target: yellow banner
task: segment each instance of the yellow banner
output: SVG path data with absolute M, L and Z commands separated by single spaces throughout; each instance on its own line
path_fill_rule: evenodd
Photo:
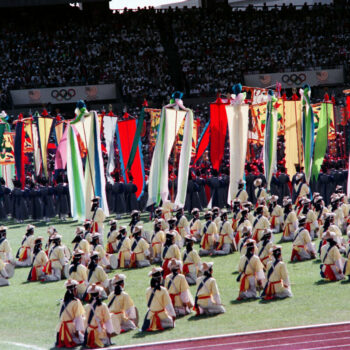
M 1 165 L 11 164 L 15 164 L 14 147 L 14 139 L 15 133 L 13 132 L 4 132 L 3 137 L 2 145 L 1 145 L 0 162 Z
M 25 134 L 24 149 L 24 153 L 31 152 L 35 151 L 34 150 L 33 141 L 32 124 L 32 120 L 28 119 L 24 121 L 24 130 Z
M 299 101 L 284 101 L 285 116 L 284 120 L 285 124 L 285 152 L 286 166 L 288 174 L 290 175 L 295 173 L 295 164 L 299 164 L 303 167 L 302 141 L 302 125 L 301 102 Z

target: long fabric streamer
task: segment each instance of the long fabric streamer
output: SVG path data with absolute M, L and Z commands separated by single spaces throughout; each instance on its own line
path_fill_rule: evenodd
M 169 192 L 168 185 L 168 160 L 177 134 L 184 118 L 189 119 L 185 122 L 183 142 L 180 155 L 179 168 L 178 189 L 175 201 L 178 205 L 183 205 L 185 201 L 186 192 L 188 180 L 189 165 L 191 156 L 191 152 L 193 125 L 193 112 L 183 107 L 181 100 L 176 100 L 176 104 L 168 105 L 163 107 L 158 131 L 156 144 L 153 155 L 151 164 L 148 189 L 149 195 L 147 206 L 154 204 L 158 205 L 162 199 L 164 201 L 168 199 Z M 174 108 L 177 104 L 182 110 Z
M 144 108 L 143 106 L 139 118 L 137 122 L 137 128 L 134 137 L 132 146 L 126 168 L 127 171 L 131 170 L 132 165 L 134 161 L 135 156 L 138 150 L 140 140 L 142 131 L 145 114 L 144 112 Z
M 86 126 L 90 133 L 86 135 L 87 147 L 87 155 L 85 165 L 85 209 L 87 219 L 91 213 L 91 201 L 93 197 L 100 196 L 100 205 L 106 216 L 109 216 L 109 212 L 106 194 L 106 185 L 104 171 L 104 166 L 102 154 L 99 122 L 97 113 L 95 111 L 91 111 L 84 119 L 82 123 Z
M 24 122 L 20 121 L 19 120 L 16 124 L 15 135 L 15 146 L 14 151 L 15 159 L 16 179 L 21 181 L 22 190 L 23 189 L 25 185 L 25 175 L 24 154 L 24 141 L 25 137 L 24 128 Z
M 211 161 L 213 168 L 219 171 L 220 165 L 222 161 L 224 154 L 224 149 L 227 130 L 227 117 L 225 108 L 227 104 L 223 103 L 220 97 L 216 99 L 215 103 L 210 104 L 210 155 Z
M 208 121 L 205 126 L 202 132 L 198 141 L 196 152 L 196 155 L 193 161 L 193 164 L 197 164 L 196 163 L 201 157 L 209 145 L 210 135 L 210 130 L 209 126 L 210 122 Z
M 267 183 L 267 190 L 270 190 L 270 186 L 273 173 L 276 169 L 277 147 L 277 128 L 278 116 L 277 109 L 272 105 L 277 102 L 277 98 L 273 97 L 269 93 L 266 111 L 266 116 L 264 138 L 264 150 L 263 154 L 264 158 L 264 167 L 265 175 Z
M 108 158 L 106 169 L 106 175 L 107 181 L 113 184 L 113 180 L 111 175 L 110 175 L 113 171 L 115 166 L 114 157 L 114 138 L 116 129 L 117 117 L 105 116 L 104 115 L 103 122 L 104 137 L 105 139 L 106 147 Z
M 328 141 L 328 127 L 330 119 L 332 113 L 333 105 L 330 103 L 322 103 L 321 107 L 321 111 L 319 114 L 319 123 L 316 136 L 314 150 L 314 156 L 312 166 L 312 179 L 316 181 L 318 177 L 324 158 L 326 152 Z
M 73 219 L 78 220 L 85 220 L 85 184 L 83 168 L 81 157 L 76 135 L 73 129 L 73 125 L 68 124 L 66 129 L 67 131 L 67 173 L 69 188 L 71 207 L 72 215 Z
M 300 93 L 302 97 L 303 126 L 303 140 L 304 164 L 306 181 L 308 182 L 310 181 L 312 165 L 313 154 L 314 142 L 314 114 L 311 105 L 310 100 L 311 90 L 309 87 L 305 87 L 304 90 L 301 90 Z
M 130 153 L 132 150 L 133 144 L 133 140 L 135 140 L 139 121 L 137 122 L 133 119 L 129 119 L 131 120 L 119 121 L 116 126 L 117 141 L 117 145 L 119 150 L 119 158 L 121 166 L 122 175 L 124 179 L 125 183 L 127 183 L 130 181 L 129 174 L 131 174 L 133 178 L 133 182 L 137 187 L 136 197 L 139 199 L 143 193 L 144 188 L 145 184 L 145 178 L 141 146 L 140 138 L 138 137 L 139 141 L 131 168 L 128 172 L 127 167 L 127 162 L 130 157 Z
M 231 205 L 238 188 L 238 181 L 243 178 L 247 148 L 248 136 L 249 110 L 249 106 L 244 104 L 245 105 L 240 105 L 226 106 L 230 146 L 230 182 L 227 203 Z
M 41 155 L 43 166 L 44 173 L 47 178 L 48 175 L 47 152 L 47 148 L 50 135 L 51 129 L 54 119 L 49 117 L 41 116 L 40 118 L 40 115 L 37 119 L 38 124 L 39 144 L 40 142 Z

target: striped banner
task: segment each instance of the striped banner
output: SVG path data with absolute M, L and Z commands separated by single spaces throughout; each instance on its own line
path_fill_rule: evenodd
M 109 216 L 109 212 L 106 194 L 106 184 L 104 170 L 104 166 L 101 147 L 100 131 L 98 115 L 94 110 L 86 115 L 85 116 L 82 121 L 84 130 L 87 129 L 90 131 L 86 135 L 87 153 L 85 165 L 85 206 L 86 218 L 91 212 L 91 200 L 98 195 L 100 198 L 100 205 L 106 216 Z
M 51 129 L 54 119 L 50 117 L 42 116 L 41 116 L 37 118 L 38 127 L 39 141 L 43 166 L 44 173 L 46 177 L 48 177 L 47 150 L 48 143 L 51 131 Z
M 21 181 L 22 190 L 23 189 L 25 185 L 25 175 L 24 154 L 24 143 L 25 137 L 24 126 L 24 122 L 20 121 L 16 122 L 15 134 L 14 155 L 15 163 L 16 175 L 16 179 L 20 181 Z
M 157 140 L 152 159 L 149 178 L 149 185 L 148 189 L 149 195 L 147 206 L 154 204 L 158 205 L 162 199 L 164 201 L 168 199 L 169 192 L 168 183 L 168 160 L 175 141 L 176 136 L 184 119 L 186 118 L 183 141 L 180 154 L 179 167 L 178 189 L 175 204 L 184 205 L 188 180 L 189 165 L 191 156 L 193 125 L 193 111 L 184 108 L 181 100 L 176 100 L 175 104 L 169 105 L 163 107 L 157 135 Z M 178 151 L 175 147 L 175 156 Z M 180 106 L 180 111 L 177 106 Z

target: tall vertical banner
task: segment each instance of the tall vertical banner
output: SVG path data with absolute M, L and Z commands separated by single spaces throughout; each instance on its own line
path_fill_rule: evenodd
M 58 146 L 60 142 L 64 132 L 64 123 L 63 121 L 61 122 L 56 123 L 54 128 L 55 130 L 57 144 Z
M 183 121 L 186 117 L 184 132 L 184 137 L 180 155 L 179 168 L 178 188 L 177 195 L 175 202 L 180 205 L 184 205 L 188 179 L 189 166 L 191 155 L 191 149 L 193 128 L 193 112 L 184 108 L 181 100 L 176 100 L 176 104 L 163 107 L 158 131 L 156 143 L 152 159 L 149 178 L 149 188 L 148 186 L 149 197 L 147 205 L 159 204 L 162 199 L 164 203 L 168 198 L 169 191 L 168 186 L 168 160 L 178 132 Z M 177 105 L 180 105 L 181 110 L 178 109 Z
M 324 158 L 326 152 L 328 141 L 328 127 L 331 116 L 333 113 L 333 103 L 321 103 L 321 110 L 319 114 L 318 128 L 316 137 L 315 142 L 314 154 L 312 166 L 312 179 L 317 180 Z
M 55 160 L 55 170 L 61 169 L 65 169 L 67 164 L 67 143 L 68 129 L 67 126 L 61 138 L 56 151 Z
M 40 146 L 42 160 L 44 173 L 47 178 L 48 175 L 47 152 L 47 148 L 50 135 L 51 129 L 54 119 L 50 117 L 42 116 L 41 116 L 37 118 L 38 124 L 38 130 Z
M 41 159 L 41 155 L 39 143 L 38 128 L 36 127 L 38 126 L 33 123 L 32 122 L 32 127 L 33 145 L 33 149 L 34 165 L 36 177 L 40 175 L 42 161 Z
M 220 165 L 224 155 L 224 149 L 227 130 L 227 122 L 226 108 L 227 104 L 223 102 L 221 98 L 217 98 L 215 103 L 210 104 L 210 157 L 213 168 L 219 171 Z
M 268 97 L 269 100 L 267 104 L 266 113 L 265 127 L 264 138 L 264 148 L 263 155 L 265 176 L 267 183 L 267 189 L 269 192 L 273 172 L 274 172 L 276 168 L 277 152 L 277 128 L 278 118 L 277 109 L 272 104 L 278 100 L 270 95 L 270 91 Z
M 6 165 L 10 164 L 14 165 L 15 163 L 15 140 L 14 142 L 15 136 L 15 132 L 6 132 L 6 130 L 3 134 L 1 146 L 0 160 L 0 164 L 2 165 Z
M 33 143 L 32 124 L 32 119 L 26 119 L 24 121 L 25 137 L 24 152 L 25 153 L 33 152 L 34 150 Z
M 87 127 L 90 133 L 86 134 L 87 154 L 85 165 L 85 206 L 86 218 L 91 211 L 91 201 L 93 197 L 100 196 L 100 205 L 106 216 L 109 216 L 109 212 L 106 195 L 106 186 L 104 170 L 104 166 L 101 147 L 100 130 L 98 117 L 96 112 L 92 111 L 85 115 L 83 122 Z
M 25 135 L 24 122 L 19 120 L 16 124 L 15 133 L 15 139 L 14 156 L 15 160 L 16 178 L 17 180 L 21 181 L 21 185 L 23 189 L 25 185 L 25 175 L 24 154 L 24 147 Z
M 106 147 L 108 158 L 106 169 L 106 177 L 108 182 L 113 183 L 113 180 L 111 175 L 110 175 L 113 171 L 115 166 L 114 157 L 114 138 L 116 129 L 117 117 L 105 116 L 104 115 L 103 122 L 104 137 L 105 139 Z
M 302 122 L 303 128 L 303 142 L 304 162 L 304 166 L 306 181 L 309 182 L 311 177 L 312 164 L 314 144 L 314 116 L 310 100 L 311 91 L 310 87 L 305 87 L 300 93 L 302 97 L 302 104 L 303 124 Z
M 72 216 L 74 220 L 85 220 L 85 196 L 84 175 L 82 161 L 76 135 L 74 131 L 72 126 L 68 123 L 67 128 L 67 171 L 68 182 L 70 197 Z
M 127 183 L 130 181 L 129 176 L 129 172 L 133 178 L 133 182 L 137 188 L 136 197 L 139 199 L 143 192 L 145 184 L 144 168 L 140 140 L 140 136 L 136 133 L 138 124 L 135 119 L 130 119 L 128 120 L 118 121 L 117 126 L 116 124 L 117 141 L 119 152 L 119 156 L 123 178 L 125 183 Z M 133 147 L 134 141 L 137 141 L 137 146 L 135 150 L 134 158 L 131 164 L 129 164 L 130 169 L 128 169 L 128 163 Z
M 226 106 L 229 136 L 230 150 L 230 181 L 228 197 L 228 204 L 231 204 L 238 189 L 238 181 L 243 178 L 244 174 L 245 162 L 247 149 L 249 116 L 249 106 L 245 104 L 239 105 Z
M 210 139 L 210 133 L 209 124 L 210 122 L 208 121 L 203 129 L 198 141 L 196 149 L 196 153 L 195 157 L 193 161 L 193 164 L 196 164 L 197 162 L 203 154 L 206 149 L 208 148 Z
M 287 173 L 292 176 L 295 172 L 295 164 L 299 164 L 302 166 L 303 162 L 302 143 L 302 125 L 301 102 L 299 101 L 284 101 L 285 117 L 285 154 Z

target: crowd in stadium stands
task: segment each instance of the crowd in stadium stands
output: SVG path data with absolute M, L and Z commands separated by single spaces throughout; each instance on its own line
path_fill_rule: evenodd
M 12 89 L 116 82 L 124 101 L 129 103 L 144 96 L 153 101 L 164 101 L 174 89 L 171 77 L 180 72 L 182 84 L 187 96 L 213 96 L 218 90 L 227 91 L 234 83 L 242 81 L 244 72 L 277 72 L 286 69 L 297 70 L 344 65 L 347 72 L 350 61 L 350 5 L 339 10 L 332 5 L 317 5 L 299 10 L 291 5 L 273 9 L 257 9 L 251 6 L 244 10 L 219 9 L 210 12 L 200 8 L 194 9 L 157 11 L 153 9 L 118 13 L 105 18 L 86 19 L 84 14 L 75 13 L 63 18 L 55 18 L 53 13 L 38 21 L 24 22 L 19 18 L 10 18 L 3 22 L 0 34 L 0 63 L 2 68 L 0 72 L 0 108 L 8 108 L 10 104 L 8 91 Z M 170 64 L 172 52 L 166 50 L 168 37 L 161 34 L 160 22 L 171 27 L 174 42 L 180 62 L 180 68 Z

